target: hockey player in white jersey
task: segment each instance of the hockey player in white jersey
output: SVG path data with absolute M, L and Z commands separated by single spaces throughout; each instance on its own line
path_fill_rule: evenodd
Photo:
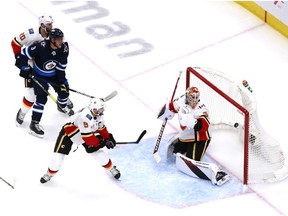
M 229 180 L 229 176 L 214 164 L 205 163 L 205 167 L 203 162 L 201 162 L 211 140 L 211 133 L 209 129 L 210 124 L 209 119 L 209 111 L 205 104 L 200 99 L 200 92 L 197 87 L 188 87 L 185 94 L 171 102 L 167 103 L 162 109 L 158 115 L 158 119 L 163 120 L 166 118 L 169 120 L 173 118 L 175 114 L 178 114 L 178 118 L 180 126 L 180 129 L 178 134 L 170 139 L 167 149 L 167 157 L 176 156 L 176 165 L 179 170 L 189 175 L 203 179 L 210 180 L 213 184 L 220 185 Z
M 48 38 L 49 34 L 53 27 L 54 20 L 51 15 L 43 14 L 38 19 L 38 26 L 36 27 L 27 29 L 16 36 L 12 39 L 11 44 L 15 58 L 15 66 L 19 67 L 19 60 L 22 48 L 32 45 L 43 40 L 44 39 Z M 22 124 L 25 116 L 33 105 L 35 101 L 35 95 L 31 78 L 25 78 L 24 81 L 25 88 L 27 89 L 25 94 L 22 100 L 22 106 L 18 111 L 16 117 L 16 125 L 18 126 Z M 68 104 L 70 109 L 72 109 L 74 104 L 69 100 Z M 29 66 L 34 67 L 32 61 L 29 61 Z
M 54 153 L 49 167 L 48 168 L 47 172 L 40 180 L 41 183 L 45 183 L 51 179 L 59 170 L 61 166 L 64 161 L 65 156 L 69 154 L 73 143 L 77 145 L 82 145 L 85 149 L 87 153 L 91 156 L 105 169 L 111 172 L 115 179 L 120 179 L 120 171 L 113 165 L 112 161 L 107 153 L 102 148 L 107 147 L 108 149 L 112 149 L 116 146 L 116 142 L 111 133 L 109 133 L 105 124 L 104 116 L 105 104 L 102 99 L 96 98 L 92 98 L 88 106 L 75 113 L 63 127 L 59 133 L 54 149 Z
M 39 26 L 35 28 L 30 28 L 22 32 L 11 41 L 11 44 L 15 58 L 15 64 L 18 68 L 19 66 L 18 61 L 20 57 L 21 52 L 21 48 L 25 46 L 29 46 L 36 43 L 41 41 L 46 38 L 48 38 L 49 33 L 53 27 L 53 23 L 54 21 L 51 15 L 42 14 L 38 19 Z M 27 89 L 26 93 L 23 98 L 21 107 L 18 111 L 17 115 L 16 116 L 16 125 L 18 126 L 22 124 L 25 116 L 33 105 L 35 101 L 35 96 L 32 81 L 30 78 L 26 78 L 28 79 L 24 79 L 24 84 Z M 32 61 L 28 62 L 32 68 L 33 66 Z

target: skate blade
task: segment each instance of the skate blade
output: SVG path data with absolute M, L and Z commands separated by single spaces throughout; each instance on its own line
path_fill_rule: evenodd
M 28 133 L 34 136 L 39 138 L 43 138 L 44 137 L 44 133 L 43 135 L 38 134 L 31 130 L 28 132 Z

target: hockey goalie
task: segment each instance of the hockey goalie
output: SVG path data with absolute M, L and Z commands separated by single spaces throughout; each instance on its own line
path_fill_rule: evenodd
M 190 176 L 206 180 L 210 180 L 212 184 L 220 186 L 229 180 L 230 176 L 215 164 L 201 161 L 208 147 L 211 140 L 211 135 L 209 129 L 210 122 L 209 121 L 209 110 L 202 101 L 200 103 L 200 92 L 197 87 L 188 87 L 185 94 L 171 102 L 167 102 L 160 111 L 158 115 L 158 119 L 163 120 L 171 120 L 177 113 L 180 126 L 180 129 L 178 134 L 170 139 L 167 146 L 167 160 L 172 157 L 176 157 L 176 167 L 182 172 Z

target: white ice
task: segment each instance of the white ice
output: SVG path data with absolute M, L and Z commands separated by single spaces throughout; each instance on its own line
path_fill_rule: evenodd
M 288 191 L 287 179 L 279 183 L 248 185 L 251 192 L 201 203 L 183 208 L 176 208 L 152 202 L 124 190 L 82 150 L 78 150 L 67 157 L 61 170 L 53 180 L 45 185 L 40 184 L 39 179 L 46 172 L 58 132 L 67 118 L 57 111 L 54 102 L 49 98 L 42 121 L 46 133 L 44 139 L 39 139 L 27 133 L 31 116 L 26 116 L 24 124 L 18 129 L 15 125 L 15 116 L 20 106 L 25 91 L 22 78 L 18 76 L 10 43 L 13 37 L 25 29 L 37 24 L 37 16 L 43 12 L 51 13 L 55 20 L 55 26 L 62 29 L 70 46 L 70 53 L 67 74 L 71 88 L 96 96 L 104 96 L 117 89 L 118 95 L 107 103 L 106 117 L 108 129 L 116 136 L 119 141 L 134 140 L 144 128 L 148 131 L 143 141 L 156 140 L 162 123 L 155 118 L 159 109 L 171 95 L 179 71 L 185 71 L 188 66 L 200 66 L 213 68 L 225 72 L 240 82 L 246 78 L 253 87 L 258 103 L 258 113 L 262 126 L 281 143 L 284 151 L 288 151 L 285 137 L 287 117 L 285 111 L 287 86 L 285 76 L 287 68 L 288 44 L 286 38 L 236 3 L 229 1 L 211 1 L 171 0 L 145 1 L 119 0 L 97 1 L 98 6 L 109 12 L 107 16 L 88 21 L 78 22 L 76 18 L 87 16 L 90 12 L 68 13 L 67 9 L 82 5 L 83 1 L 58 4 L 47 1 L 7 1 L 0 9 L 2 31 L 1 40 L 1 57 L 2 75 L 1 87 L 2 138 L 0 156 L 0 176 L 15 184 L 15 190 L 0 180 L 0 215 L 91 215 L 102 214 L 113 215 L 158 214 L 169 215 L 182 214 L 224 215 L 241 214 L 246 215 L 254 212 L 260 215 L 288 215 L 287 197 Z M 141 38 L 154 46 L 153 50 L 149 53 L 127 58 L 120 58 L 116 55 L 124 51 L 118 48 L 109 49 L 106 45 L 135 38 Z M 130 31 L 122 35 L 102 39 L 97 39 L 87 32 L 87 27 L 94 25 L 109 25 L 117 29 L 113 22 L 120 22 L 130 27 Z M 71 97 L 77 109 L 87 104 L 89 98 L 71 92 Z M 177 123 L 171 120 L 164 129 L 166 135 L 177 132 Z M 177 91 L 178 96 L 184 92 L 184 75 Z M 136 158 L 130 165 L 136 167 L 138 162 Z M 115 155 L 118 148 L 122 150 L 126 147 L 122 146 L 113 150 Z M 152 159 L 153 146 L 150 150 Z

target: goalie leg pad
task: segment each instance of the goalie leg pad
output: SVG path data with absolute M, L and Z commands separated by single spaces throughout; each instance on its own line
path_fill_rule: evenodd
M 176 153 L 176 166 L 179 170 L 188 175 L 194 177 L 206 180 L 210 180 L 211 178 L 211 169 L 209 169 L 209 164 L 204 162 L 194 163 L 197 162 L 187 157 L 182 154 L 178 153 Z
M 212 184 L 220 186 L 230 180 L 230 176 L 222 170 L 216 165 L 212 163 L 209 163 L 200 161 L 196 161 L 189 158 L 177 152 L 176 157 L 176 167 L 181 171 L 190 176 L 206 180 L 210 180 Z
M 178 142 L 178 134 L 170 138 L 170 141 L 169 139 L 166 151 L 166 157 L 167 161 L 170 160 L 175 159 L 175 154 L 173 153 L 174 149 L 174 145 Z

